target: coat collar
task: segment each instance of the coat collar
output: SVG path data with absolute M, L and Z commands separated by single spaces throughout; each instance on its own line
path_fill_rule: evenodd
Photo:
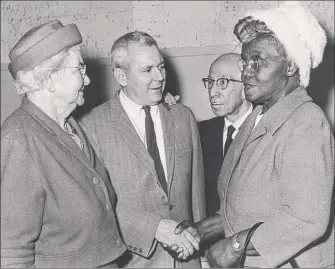
M 71 117 L 68 118 L 68 122 L 72 127 L 83 142 L 83 151 L 77 145 L 67 133 L 67 132 L 60 127 L 57 123 L 46 114 L 32 102 L 28 98 L 24 97 L 21 104 L 20 108 L 22 109 L 32 116 L 34 119 L 40 123 L 42 127 L 46 129 L 50 134 L 58 138 L 63 146 L 73 154 L 91 170 L 94 171 L 91 166 L 93 161 L 93 152 L 80 128 L 75 120 Z
M 272 135 L 276 132 L 292 113 L 296 109 L 301 105 L 308 102 L 312 102 L 312 98 L 307 94 L 306 88 L 299 86 L 293 91 L 289 94 L 281 99 L 263 115 L 262 119 L 253 132 L 252 137 L 257 137 L 257 136 L 265 133 L 269 133 Z

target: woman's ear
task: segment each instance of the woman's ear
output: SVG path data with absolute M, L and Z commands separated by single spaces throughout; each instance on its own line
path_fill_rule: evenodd
M 127 86 L 127 82 L 126 73 L 120 68 L 115 68 L 113 72 L 114 74 L 114 76 L 118 83 L 123 87 Z
M 288 76 L 292 77 L 290 76 L 292 76 L 297 72 L 298 68 L 296 64 L 294 62 L 290 61 L 286 71 Z

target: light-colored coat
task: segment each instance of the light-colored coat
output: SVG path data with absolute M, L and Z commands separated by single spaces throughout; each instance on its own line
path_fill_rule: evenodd
M 126 248 L 119 234 L 113 208 L 115 204 L 115 193 L 109 181 L 106 170 L 94 154 L 78 125 L 72 117 L 68 120 L 84 144 L 83 152 L 64 130 L 53 120 L 27 99 L 23 98 L 22 105 L 7 118 L 1 129 L 1 267 L 30 267 L 54 268 L 87 267 L 91 268 L 101 266 L 111 262 L 125 252 Z
M 179 222 L 186 219 L 197 221 L 205 217 L 205 195 L 202 152 L 196 122 L 189 109 L 179 104 L 173 106 L 169 109 L 161 103 L 159 107 L 163 131 L 167 166 L 168 196 L 159 185 L 153 160 L 141 140 L 121 104 L 117 93 L 112 99 L 96 108 L 82 119 L 80 123 L 97 154 L 105 164 L 117 196 L 116 212 L 123 238 L 132 256 L 126 267 L 163 267 L 168 268 L 175 267 L 200 267 L 199 259 L 193 259 L 189 262 L 177 263 L 171 257 L 154 238 L 160 219 L 164 218 L 173 219 Z
M 303 87 L 299 87 L 290 94 L 283 98 L 265 113 L 256 127 L 252 132 L 256 116 L 262 107 L 256 107 L 246 120 L 232 143 L 224 161 L 218 184 L 222 202 L 220 213 L 224 221 L 225 234 L 228 236 L 245 229 L 260 221 L 265 222 L 256 231 L 251 241 L 261 256 L 253 257 L 247 256 L 245 265 L 253 267 L 288 267 L 287 260 L 294 256 L 300 267 L 325 267 L 334 265 L 334 235 L 333 216 L 331 209 L 334 180 L 334 137 L 329 124 L 322 110 L 314 104 Z

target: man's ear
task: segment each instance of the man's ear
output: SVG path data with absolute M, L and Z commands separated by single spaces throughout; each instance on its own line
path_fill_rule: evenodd
M 298 68 L 296 64 L 294 62 L 290 61 L 286 71 L 287 75 L 291 77 L 292 76 L 297 72 Z
M 123 87 L 127 86 L 127 82 L 126 73 L 120 68 L 115 68 L 113 72 L 114 74 L 114 76 L 118 83 Z

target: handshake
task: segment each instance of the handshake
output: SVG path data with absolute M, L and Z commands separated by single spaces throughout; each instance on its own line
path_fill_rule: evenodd
M 169 219 L 162 219 L 159 223 L 156 233 L 155 237 L 170 254 L 176 258 L 185 260 L 194 254 L 194 252 L 200 250 L 200 244 L 206 242 L 211 242 L 219 238 L 223 235 L 222 218 L 218 215 L 214 215 L 195 223 L 185 220 L 178 224 L 176 221 Z

